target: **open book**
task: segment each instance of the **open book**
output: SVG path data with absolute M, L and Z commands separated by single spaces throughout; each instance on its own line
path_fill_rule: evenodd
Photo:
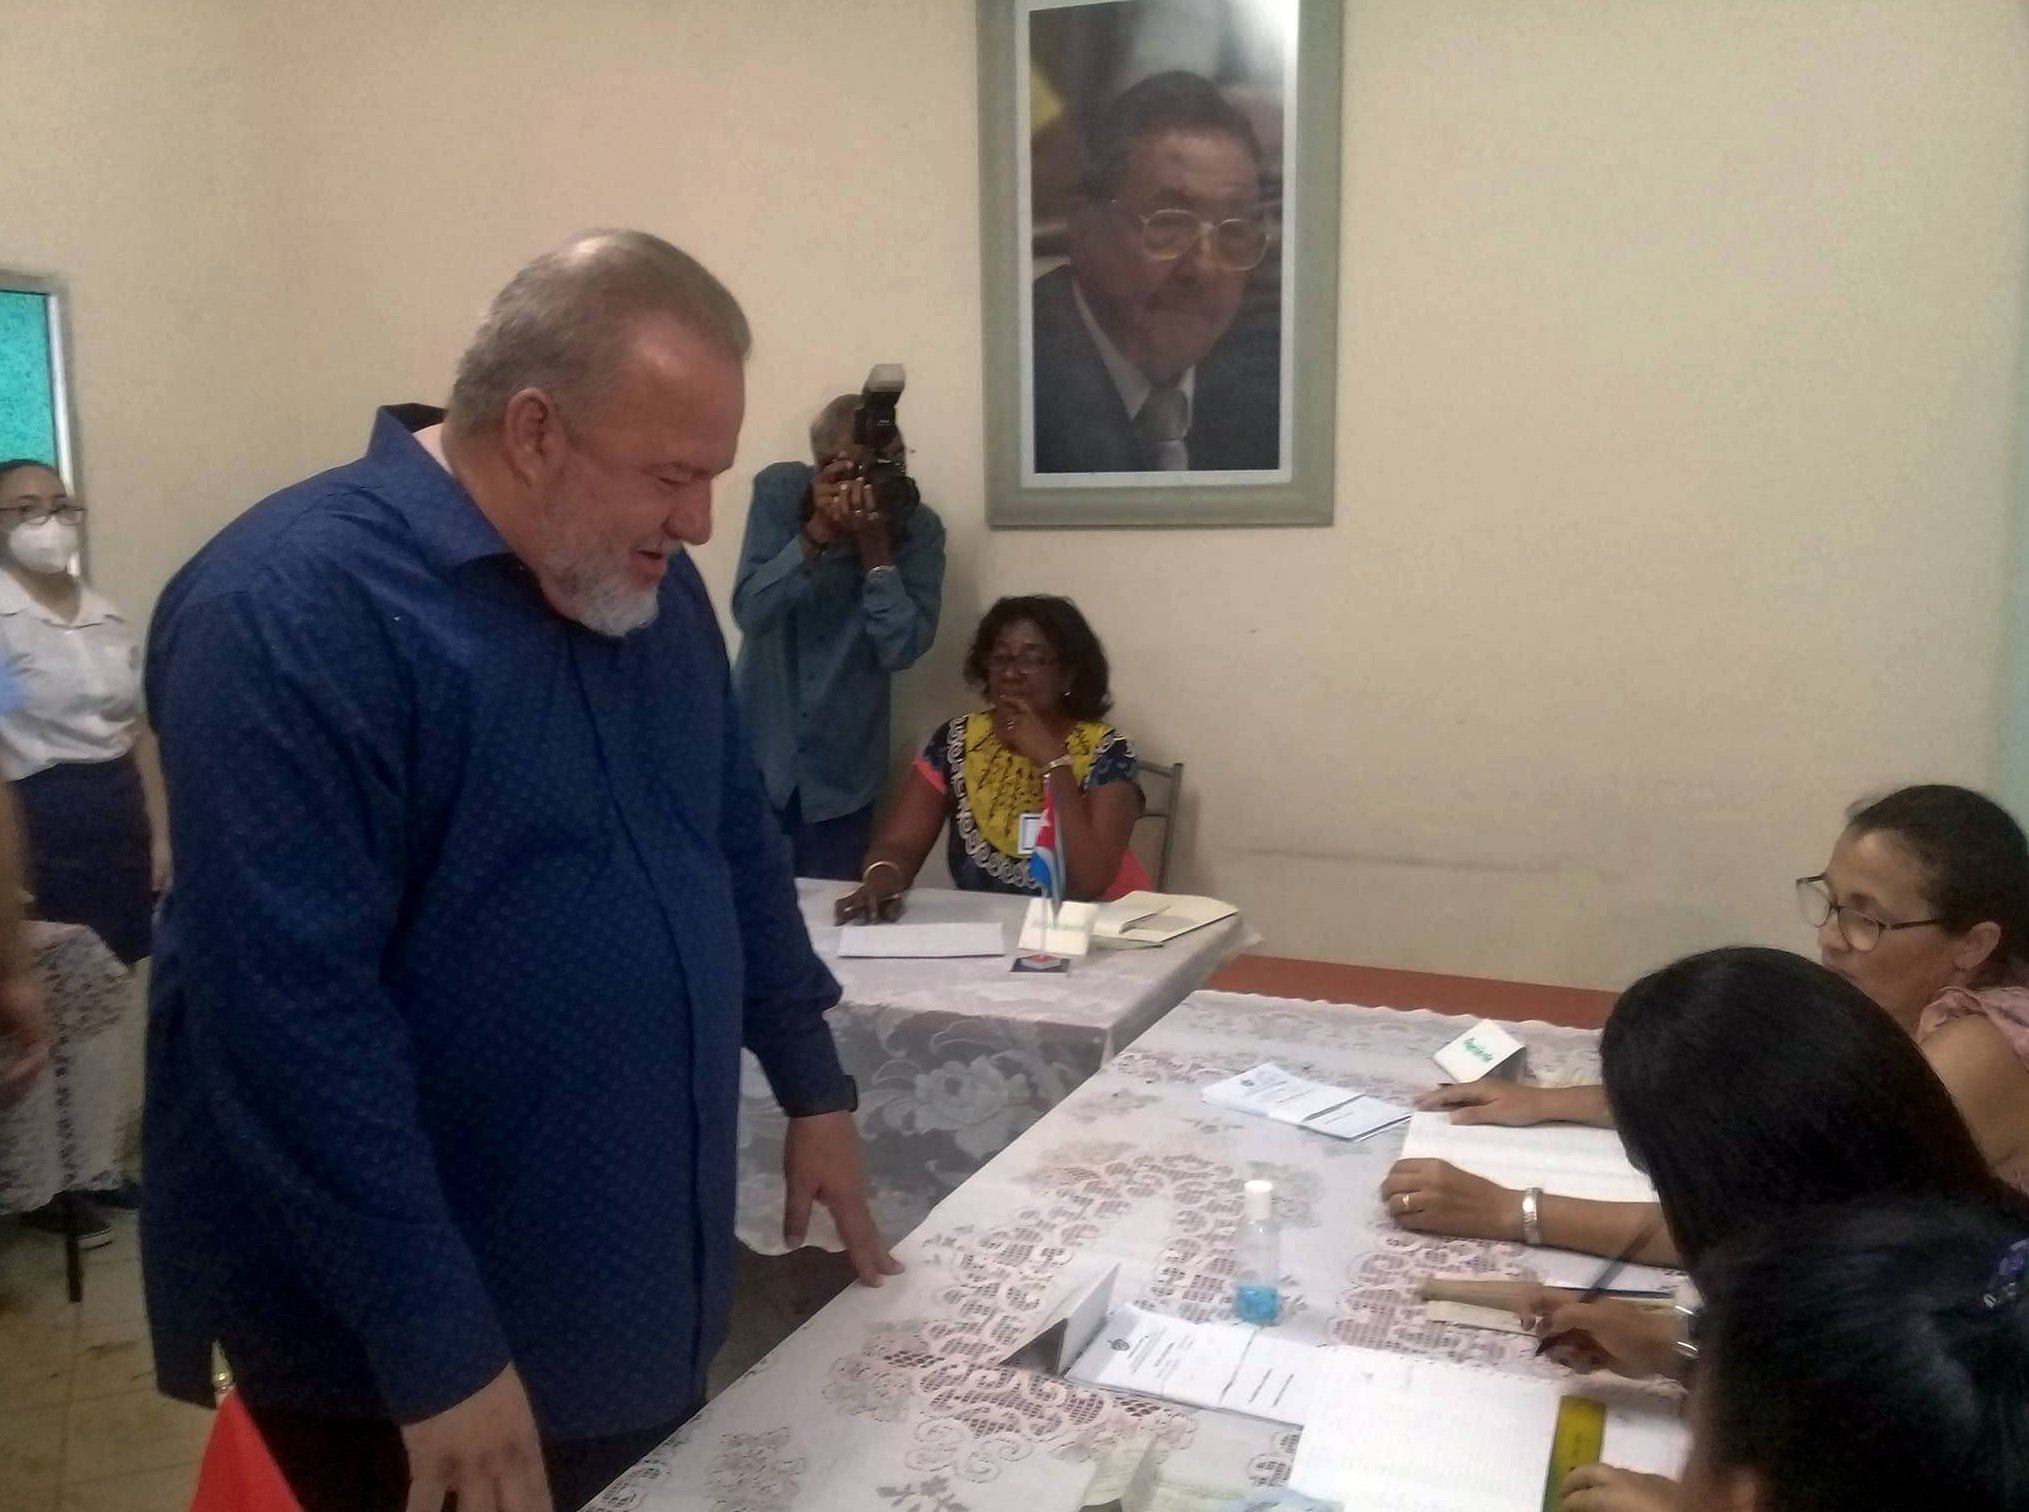
M 1094 944 L 1104 947 L 1155 947 L 1235 915 L 1238 911 L 1234 906 L 1209 898 L 1138 891 L 1100 906 L 1093 931 Z

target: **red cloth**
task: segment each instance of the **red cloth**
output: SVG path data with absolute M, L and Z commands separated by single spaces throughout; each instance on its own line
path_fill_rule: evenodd
M 302 1512 L 300 1507 L 236 1392 L 228 1392 L 220 1405 L 200 1468 L 190 1512 Z

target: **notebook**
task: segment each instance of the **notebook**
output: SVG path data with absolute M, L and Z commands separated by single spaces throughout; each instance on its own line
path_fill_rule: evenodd
M 1417 1112 L 1411 1120 L 1402 1152 L 1402 1159 L 1438 1159 L 1512 1189 L 1541 1188 L 1547 1193 L 1610 1202 L 1655 1203 L 1655 1188 L 1631 1164 L 1615 1131 L 1570 1125 L 1548 1125 L 1521 1128 L 1454 1124 L 1447 1112 Z
M 1294 1490 L 1365 1512 L 1538 1512 L 1543 1502 L 1560 1399 L 1571 1392 L 1568 1383 L 1495 1373 L 1445 1362 L 1352 1347 L 1326 1349 L 1313 1385 L 1309 1422 L 1294 1457 L 1289 1484 Z M 1638 1398 L 1610 1402 L 1603 1459 L 1624 1468 L 1674 1476 L 1680 1471 L 1689 1436 L 1670 1408 L 1659 1401 Z
M 1103 947 L 1155 947 L 1235 915 L 1239 910 L 1228 904 L 1208 898 L 1137 891 L 1100 906 L 1093 930 L 1094 943 Z

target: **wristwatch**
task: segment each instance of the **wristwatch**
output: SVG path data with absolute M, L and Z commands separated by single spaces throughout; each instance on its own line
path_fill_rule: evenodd
M 1521 1198 L 1521 1231 L 1523 1243 L 1533 1247 L 1542 1245 L 1540 1205 L 1543 1192 L 1541 1187 L 1530 1187 L 1523 1192 Z
M 885 574 L 893 574 L 898 570 L 893 563 L 882 563 L 867 569 L 865 576 L 869 580 Z

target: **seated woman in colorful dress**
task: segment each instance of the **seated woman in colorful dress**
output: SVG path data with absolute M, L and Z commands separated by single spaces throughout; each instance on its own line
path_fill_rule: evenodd
M 1065 896 L 1076 901 L 1116 897 L 1149 884 L 1127 846 L 1143 807 L 1135 750 L 1124 735 L 1104 720 L 1112 704 L 1108 662 L 1096 634 L 1070 599 L 1051 596 L 1004 597 L 987 612 L 974 635 L 964 668 L 968 682 L 983 693 L 987 707 L 952 719 L 934 731 L 864 859 L 861 885 L 838 903 L 839 920 L 885 917 L 916 879 L 941 830 L 948 828 L 947 854 L 953 883 L 962 890 L 1039 895 L 1028 861 L 1046 808 L 1053 810 L 1066 873 Z

